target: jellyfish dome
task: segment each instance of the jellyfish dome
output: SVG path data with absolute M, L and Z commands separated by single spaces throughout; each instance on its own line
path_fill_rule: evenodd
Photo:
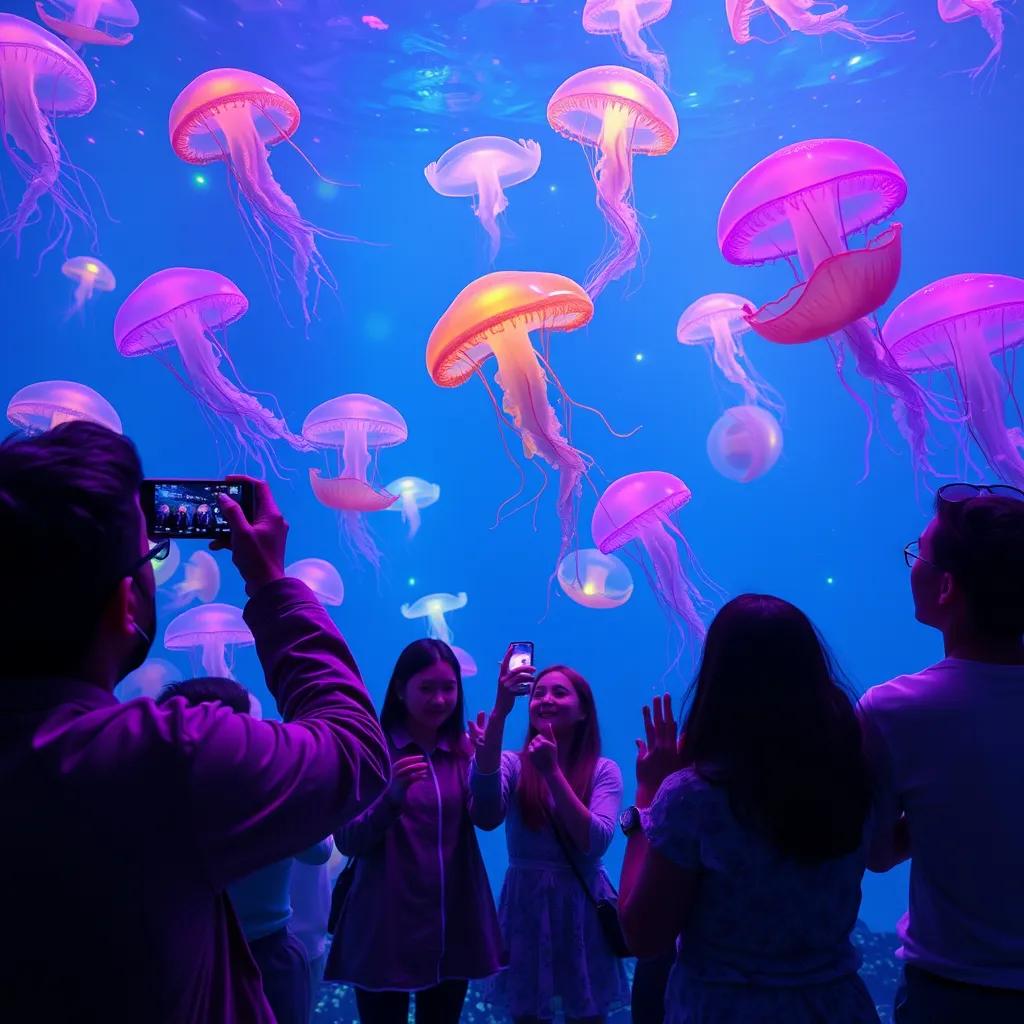
M 39 18 L 49 29 L 71 41 L 74 46 L 90 45 L 125 46 L 132 41 L 133 35 L 126 30 L 139 25 L 139 15 L 131 0 L 37 0 L 36 7 Z
M 79 256 L 66 261 L 61 268 L 63 275 L 76 282 L 73 302 L 68 315 L 82 311 L 86 302 L 92 299 L 94 291 L 110 292 L 116 288 L 116 280 L 113 273 L 105 264 L 93 257 Z
M 408 535 L 411 540 L 418 532 L 421 522 L 420 510 L 436 503 L 440 496 L 440 486 L 415 477 L 401 477 L 388 484 L 385 490 L 399 499 L 390 506 L 390 510 L 400 512 L 403 520 L 408 526 Z
M 221 369 L 221 363 L 234 370 L 220 333 L 246 313 L 249 301 L 233 282 L 215 271 L 187 268 L 168 268 L 149 276 L 127 297 L 115 316 L 114 335 L 117 350 L 128 358 L 154 354 L 165 359 L 167 351 L 176 347 L 190 390 L 212 423 L 224 433 L 242 455 L 252 457 L 261 467 L 265 461 L 275 462 L 268 442 L 281 439 L 300 452 L 310 450 L 311 446 L 289 430 L 284 420 L 259 403 L 259 399 L 233 382 Z
M 221 579 L 219 567 L 214 557 L 208 551 L 200 550 L 193 553 L 184 565 L 184 580 L 173 587 L 171 600 L 167 609 L 182 608 L 193 602 L 208 603 L 215 599 L 219 591 Z
M 937 371 L 953 372 L 958 382 L 961 410 L 972 436 L 992 470 L 1003 482 L 1024 489 L 1024 435 L 1019 427 L 1006 427 L 1006 400 L 1013 395 L 1012 377 L 1013 351 L 1024 343 L 1024 279 L 999 274 L 962 274 L 941 279 L 912 294 L 895 308 L 881 331 L 886 345 L 903 370 L 916 374 Z
M 635 541 L 649 559 L 651 568 L 641 559 L 659 602 L 675 617 L 684 636 L 697 646 L 706 632 L 699 610 L 707 604 L 696 585 L 686 575 L 679 556 L 677 541 L 682 544 L 693 561 L 684 537 L 672 520 L 672 516 L 691 501 L 691 491 L 681 479 L 667 472 L 647 471 L 624 476 L 611 483 L 599 500 L 592 519 L 592 536 L 602 553 L 609 554 Z
M 340 606 L 344 599 L 344 587 L 341 575 L 335 566 L 325 560 L 317 558 L 305 558 L 297 561 L 286 567 L 284 575 L 298 579 L 307 585 L 320 602 L 326 606 Z
M 137 669 L 124 678 L 114 690 L 115 697 L 122 702 L 142 697 L 154 700 L 167 685 L 181 681 L 182 675 L 176 666 L 166 660 L 158 658 L 149 658 Z
M 169 544 L 167 557 L 160 559 L 152 559 L 151 563 L 153 570 L 155 583 L 157 587 L 163 586 L 173 577 L 179 567 L 181 558 L 179 545 L 172 539 Z
M 570 552 L 558 566 L 557 578 L 563 592 L 574 601 L 584 607 L 594 609 L 609 609 L 619 607 L 628 601 L 633 591 L 633 580 L 628 568 L 619 558 L 611 554 L 605 554 L 598 549 L 587 548 Z
M 508 202 L 504 189 L 531 179 L 539 168 L 541 153 L 539 144 L 531 140 L 513 140 L 497 136 L 483 136 L 463 141 L 447 150 L 437 161 L 427 165 L 424 171 L 427 180 L 433 189 L 442 196 L 477 198 L 474 211 L 490 240 L 490 259 L 492 264 L 500 246 L 501 235 L 497 217 L 507 209 Z
M 2 222 L 1 231 L 12 234 L 19 254 L 23 228 L 37 219 L 40 200 L 48 195 L 56 208 L 51 223 L 60 226 L 56 238 L 51 239 L 46 251 L 68 237 L 75 219 L 92 228 L 91 217 L 83 202 L 71 194 L 61 177 L 63 149 L 54 122 L 59 116 L 81 116 L 93 110 L 97 96 L 95 84 L 85 64 L 64 42 L 40 26 L 13 14 L 0 13 L 0 128 L 7 154 L 26 187 L 16 210 Z
M 170 622 L 164 633 L 164 645 L 167 650 L 187 650 L 192 652 L 194 662 L 198 662 L 207 675 L 234 678 L 230 663 L 234 648 L 255 645 L 253 635 L 244 621 L 241 609 L 227 604 L 211 603 L 197 606 L 182 613 Z
M 755 40 L 768 43 L 780 41 L 785 35 L 784 30 L 775 40 L 758 38 L 753 32 L 751 24 L 755 16 L 763 14 L 774 16 L 789 30 L 809 36 L 820 36 L 831 33 L 863 43 L 907 41 L 913 38 L 913 33 L 880 35 L 870 32 L 871 26 L 851 21 L 847 18 L 848 6 L 814 0 L 726 0 L 726 13 L 733 39 L 741 45 Z
M 782 451 L 783 439 L 779 423 L 770 412 L 757 406 L 745 405 L 730 408 L 716 421 L 707 438 L 707 450 L 709 458 L 716 471 L 728 479 L 747 484 L 766 473 L 775 465 Z
M 119 434 L 123 433 L 121 420 L 113 406 L 92 388 L 77 382 L 56 380 L 34 383 L 19 390 L 8 403 L 7 416 L 12 425 L 30 434 L 42 433 L 62 423 L 78 420 L 84 420 L 95 423 Z
M 427 620 L 427 636 L 438 639 L 451 646 L 452 633 L 447 623 L 445 615 L 466 606 L 468 598 L 464 591 L 458 594 L 440 593 L 431 594 L 421 598 L 411 604 L 406 603 L 401 606 L 401 614 L 408 619 L 423 618 Z
M 982 27 L 992 41 L 992 48 L 982 63 L 969 72 L 971 78 L 976 78 L 988 68 L 996 65 L 1002 51 L 1004 27 L 1000 0 L 938 0 L 938 13 L 944 23 L 953 24 L 971 17 L 977 17 Z
M 671 9 L 672 0 L 586 0 L 582 16 L 583 29 L 589 33 L 599 35 L 613 35 L 620 39 L 626 53 L 644 66 L 659 85 L 664 86 L 668 75 L 668 61 L 665 54 L 651 49 L 641 36 L 641 30 L 665 18 Z
M 633 203 L 633 154 L 659 156 L 670 152 L 678 138 L 678 120 L 668 96 L 655 82 L 634 70 L 617 66 L 599 66 L 578 72 L 561 84 L 548 102 L 547 115 L 550 126 L 560 134 L 579 143 L 596 154 L 591 161 L 597 196 L 597 203 L 615 240 L 609 252 L 601 257 L 588 275 L 586 289 L 593 300 L 612 281 L 620 278 L 636 266 L 642 237 Z
M 472 655 L 462 648 L 450 645 L 452 652 L 455 656 L 459 664 L 461 675 L 464 679 L 473 677 L 478 674 L 478 667 L 476 662 Z

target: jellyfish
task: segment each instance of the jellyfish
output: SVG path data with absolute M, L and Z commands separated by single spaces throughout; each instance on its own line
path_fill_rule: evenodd
M 0 230 L 14 235 L 16 250 L 20 255 L 21 234 L 24 228 L 36 220 L 40 200 L 48 194 L 55 206 L 59 231 L 44 251 L 48 251 L 71 233 L 73 218 L 89 225 L 91 219 L 83 203 L 74 197 L 61 179 L 62 148 L 54 123 L 57 116 L 79 116 L 89 113 L 96 103 L 96 88 L 90 72 L 80 58 L 61 40 L 36 24 L 12 14 L 0 13 L 0 137 L 15 169 L 25 182 L 26 188 L 16 210 L 1 223 Z
M 848 4 L 837 5 L 823 0 L 819 5 L 818 0 L 726 0 L 726 11 L 732 36 L 737 43 L 744 44 L 754 40 L 770 43 L 783 38 L 784 32 L 776 40 L 762 39 L 752 34 L 751 22 L 756 15 L 767 13 L 778 18 L 790 30 L 810 36 L 820 36 L 831 33 L 863 43 L 907 41 L 913 38 L 913 33 L 882 35 L 872 33 L 870 29 L 874 26 L 850 21 L 847 17 Z
M 898 305 L 881 329 L 886 346 L 903 369 L 914 374 L 950 369 L 957 379 L 961 409 L 972 436 L 993 472 L 1004 482 L 1024 489 L 1024 438 L 1020 426 L 1008 428 L 1005 421 L 1006 399 L 1014 396 L 1012 376 L 1015 350 L 1024 343 L 1024 279 L 996 274 L 963 274 L 944 278 L 917 291 Z
M 877 329 L 868 317 L 888 299 L 897 284 L 901 265 L 901 224 L 893 223 L 857 250 L 849 248 L 848 238 L 889 217 L 905 201 L 907 186 L 901 170 L 886 154 L 862 142 L 840 139 L 817 139 L 786 146 L 757 164 L 740 179 L 727 196 L 719 216 L 718 237 L 722 254 L 733 264 L 757 264 L 795 256 L 804 279 L 780 298 L 747 315 L 748 322 L 759 335 L 778 344 L 804 343 L 841 332 L 854 355 L 859 374 L 886 391 L 894 401 L 894 419 L 910 446 L 916 468 L 927 468 L 927 397 L 881 345 Z M 842 348 L 836 348 L 837 370 L 844 381 Z
M 783 439 L 779 423 L 771 413 L 758 406 L 744 405 L 730 408 L 716 421 L 707 438 L 707 454 L 716 471 L 728 479 L 743 483 L 747 483 L 765 474 L 775 465 L 782 451 Z
M 170 622 L 164 633 L 164 645 L 167 650 L 188 650 L 192 652 L 194 668 L 198 672 L 197 661 L 207 675 L 234 679 L 231 667 L 233 648 L 254 646 L 254 637 L 243 619 L 242 610 L 234 606 L 218 603 L 198 605 L 183 612 Z
M 299 579 L 306 584 L 321 603 L 326 606 L 340 606 L 344 599 L 344 587 L 342 578 L 336 567 L 326 560 L 315 558 L 306 558 L 295 562 L 285 568 L 285 575 Z
M 450 148 L 436 161 L 427 165 L 424 172 L 431 187 L 440 195 L 454 197 L 477 197 L 474 211 L 490 240 L 489 256 L 492 264 L 500 247 L 501 233 L 496 218 L 509 206 L 504 189 L 528 180 L 534 176 L 540 164 L 541 152 L 539 144 L 531 140 L 515 141 L 499 136 L 484 136 L 465 140 Z
M 111 270 L 99 260 L 92 257 L 79 256 L 68 260 L 62 266 L 63 275 L 77 282 L 72 305 L 68 312 L 68 316 L 82 311 L 86 302 L 91 300 L 95 290 L 110 292 L 116 288 L 116 280 Z
M 747 311 L 753 307 L 752 303 L 738 295 L 726 293 L 717 293 L 707 295 L 695 301 L 682 313 L 677 326 L 677 339 L 680 344 L 710 346 L 715 363 L 728 381 L 737 385 L 742 389 L 747 402 L 777 409 L 781 408 L 781 402 L 774 390 L 761 379 L 747 357 L 741 338 L 752 329 L 746 319 Z
M 504 271 L 483 276 L 463 289 L 433 328 L 427 346 L 426 365 L 433 382 L 442 387 L 458 387 L 477 373 L 490 391 L 482 372 L 483 363 L 492 355 L 498 361 L 495 381 L 503 394 L 503 410 L 509 415 L 522 441 L 525 458 L 540 457 L 560 474 L 557 508 L 561 524 L 560 558 L 569 549 L 576 530 L 576 505 L 590 461 L 562 435 L 562 428 L 547 398 L 547 374 L 552 373 L 546 359 L 531 345 L 530 332 L 572 331 L 587 324 L 593 316 L 593 302 L 579 285 L 565 277 L 549 273 Z M 566 403 L 571 402 L 554 379 Z
M 153 569 L 155 583 L 158 588 L 168 582 L 175 574 L 180 564 L 180 546 L 172 539 L 169 544 L 167 557 L 160 559 L 151 559 L 151 565 Z
M 598 206 L 616 239 L 610 251 L 602 256 L 589 273 L 585 288 L 594 300 L 608 283 L 623 276 L 636 265 L 640 249 L 641 234 L 632 200 L 633 194 L 632 155 L 664 155 L 672 149 L 678 138 L 678 121 L 670 100 L 659 86 L 637 71 L 617 66 L 599 66 L 576 73 L 560 85 L 548 102 L 547 119 L 554 130 L 596 152 L 592 167 Z
M 172 587 L 172 597 L 167 609 L 183 608 L 194 601 L 202 603 L 212 602 L 217 595 L 220 585 L 220 570 L 214 557 L 207 551 L 199 550 L 192 554 L 185 564 L 184 571 L 184 580 Z
M 466 606 L 468 599 L 466 592 L 460 592 L 459 594 L 437 593 L 425 596 L 410 604 L 406 603 L 401 606 L 401 614 L 408 619 L 425 618 L 427 622 L 427 636 L 438 639 L 451 646 L 452 634 L 445 618 L 446 614 L 460 609 Z
M 303 437 L 314 447 L 338 449 L 338 476 L 326 479 L 318 469 L 310 469 L 309 478 L 314 495 L 320 503 L 341 513 L 341 528 L 352 548 L 375 568 L 379 568 L 381 556 L 362 514 L 386 510 L 399 499 L 395 495 L 377 487 L 370 480 L 371 452 L 402 443 L 407 439 L 408 429 L 404 419 L 398 411 L 375 397 L 363 394 L 347 394 L 323 403 L 312 410 L 306 418 L 302 430 Z
M 440 486 L 415 477 L 403 477 L 389 483 L 384 489 L 397 497 L 398 501 L 390 506 L 390 510 L 401 512 L 403 522 L 407 523 L 409 540 L 415 536 L 421 524 L 420 510 L 436 503 L 440 496 Z
M 169 268 L 149 276 L 127 297 L 115 316 L 114 335 L 118 351 L 126 358 L 161 353 L 176 346 L 186 375 L 183 383 L 226 436 L 237 445 L 243 455 L 251 456 L 262 466 L 265 459 L 275 464 L 268 441 L 281 439 L 299 451 L 310 451 L 312 446 L 289 430 L 284 420 L 260 404 L 259 399 L 230 380 L 220 368 L 223 361 L 234 371 L 226 347 L 216 334 L 245 315 L 249 302 L 233 282 L 214 271 L 185 268 Z
M 633 580 L 628 568 L 619 558 L 611 554 L 605 554 L 594 548 L 586 548 L 570 552 L 558 566 L 557 579 L 565 594 L 583 607 L 594 609 L 609 609 L 623 606 L 633 593 Z
M 971 78 L 976 78 L 990 66 L 997 62 L 1002 51 L 1004 26 L 1000 0 L 938 0 L 938 14 L 945 23 L 952 24 L 970 17 L 977 17 L 992 43 L 992 48 L 983 63 L 969 72 Z
M 51 30 L 72 41 L 71 45 L 77 48 L 83 45 L 125 46 L 132 41 L 133 35 L 125 30 L 138 26 L 140 16 L 131 0 L 44 0 L 37 0 L 36 7 L 39 18 Z M 56 14 L 48 14 L 47 7 L 51 8 Z
M 464 679 L 478 675 L 478 667 L 476 661 L 470 653 L 459 647 L 449 645 L 459 664 L 461 675 Z
M 647 68 L 658 85 L 664 86 L 668 75 L 668 60 L 664 53 L 651 50 L 640 34 L 641 30 L 665 18 L 671 9 L 672 0 L 586 0 L 582 16 L 583 29 L 591 34 L 614 35 L 620 38 L 626 53 Z
M 683 545 L 694 562 L 684 537 L 672 520 L 672 515 L 691 501 L 691 491 L 681 479 L 667 472 L 647 471 L 624 476 L 611 483 L 600 498 L 592 519 L 592 535 L 601 553 L 610 554 L 632 541 L 637 541 L 650 560 L 653 569 L 647 573 L 660 603 L 675 617 L 683 634 L 697 646 L 703 639 L 705 628 L 700 612 L 707 604 L 698 587 L 684 572 L 677 547 L 677 540 Z
M 114 690 L 114 697 L 123 702 L 141 697 L 155 699 L 167 685 L 181 681 L 182 675 L 176 666 L 166 660 L 154 657 L 148 659 L 137 669 L 124 678 Z
M 56 380 L 34 383 L 21 389 L 9 400 L 7 416 L 12 425 L 30 434 L 42 433 L 62 423 L 78 420 L 93 422 L 119 434 L 123 432 L 120 418 L 111 404 L 93 389 L 83 384 L 71 381 Z
M 249 204 L 242 219 L 266 254 L 270 276 L 276 287 L 277 276 L 273 240 L 276 234 L 292 252 L 292 274 L 300 297 L 304 321 L 309 324 L 309 276 L 312 271 L 318 282 L 333 282 L 317 247 L 316 237 L 325 233 L 305 220 L 293 199 L 278 185 L 269 165 L 269 147 L 290 140 L 299 125 L 300 111 L 293 98 L 278 85 L 250 71 L 228 68 L 210 70 L 197 77 L 180 93 L 171 108 L 169 126 L 171 146 L 180 159 L 197 166 L 223 160 L 237 189 Z

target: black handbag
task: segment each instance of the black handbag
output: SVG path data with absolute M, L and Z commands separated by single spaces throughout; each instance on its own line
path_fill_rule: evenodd
M 345 866 L 337 878 L 333 887 L 327 925 L 329 933 L 334 935 L 341 917 L 347 897 L 353 883 L 356 863 L 356 857 L 350 857 Z

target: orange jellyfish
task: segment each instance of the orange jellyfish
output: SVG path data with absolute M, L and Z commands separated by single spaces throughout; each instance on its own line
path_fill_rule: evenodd
M 660 85 L 664 85 L 668 74 L 668 61 L 665 54 L 651 49 L 640 34 L 641 30 L 665 18 L 671 9 L 672 0 L 586 0 L 582 16 L 584 30 L 592 34 L 614 35 L 620 38 L 627 53 L 649 70 L 655 81 Z
M 563 591 L 576 603 L 591 609 L 609 609 L 619 607 L 628 601 L 633 591 L 633 580 L 627 566 L 617 557 L 594 548 L 587 548 L 571 552 L 561 562 L 557 571 L 558 581 Z
M 586 289 L 594 300 L 608 283 L 625 275 L 636 265 L 642 237 L 633 203 L 632 155 L 664 155 L 672 149 L 678 138 L 678 120 L 668 97 L 657 84 L 635 70 L 617 66 L 599 66 L 576 73 L 559 86 L 549 101 L 546 114 L 552 129 L 584 146 L 590 155 L 598 205 L 616 240 L 609 252 L 602 256 L 587 276 Z
M 133 35 L 125 30 L 136 27 L 139 22 L 138 11 L 130 0 L 37 0 L 36 7 L 39 18 L 48 28 L 70 40 L 76 48 L 85 45 L 125 46 L 132 41 Z
M 716 421 L 707 438 L 707 452 L 712 465 L 724 477 L 742 483 L 747 483 L 767 473 L 775 464 L 781 454 L 783 443 L 781 428 L 773 415 L 765 409 L 752 405 L 731 407 Z
M 79 256 L 66 261 L 61 268 L 63 275 L 77 282 L 72 303 L 67 316 L 83 311 L 86 302 L 90 301 L 95 291 L 110 292 L 116 288 L 116 280 L 112 271 L 100 261 L 92 257 Z
M 503 271 L 482 276 L 462 290 L 431 331 L 426 353 L 427 370 L 436 385 L 457 388 L 476 374 L 491 393 L 481 367 L 492 355 L 497 361 L 496 383 L 503 393 L 503 406 L 521 439 L 525 458 L 540 457 L 559 473 L 560 481 L 557 505 L 561 526 L 561 554 L 568 550 L 576 531 L 576 502 L 590 461 L 563 436 L 561 426 L 547 396 L 548 361 L 531 343 L 530 332 L 572 331 L 587 324 L 593 316 L 593 303 L 585 291 L 571 279 L 551 273 Z M 566 403 L 570 401 L 555 377 L 555 382 Z

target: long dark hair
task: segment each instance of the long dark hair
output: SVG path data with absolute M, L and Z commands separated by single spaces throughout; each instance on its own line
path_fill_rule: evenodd
M 556 672 L 564 676 L 573 687 L 579 700 L 584 717 L 576 724 L 570 741 L 567 780 L 584 806 L 589 803 L 597 761 L 601 755 L 601 738 L 593 692 L 584 677 L 574 670 L 564 665 L 553 665 L 542 670 L 536 677 L 534 685 L 546 676 Z M 530 723 L 520 756 L 521 769 L 517 790 L 520 812 L 524 822 L 531 830 L 541 830 L 548 823 L 547 810 L 549 803 L 547 786 L 526 755 L 526 749 L 538 732 Z
M 466 732 L 464 698 L 461 669 L 458 660 L 449 646 L 441 640 L 429 638 L 414 641 L 405 647 L 396 661 L 386 692 L 380 716 L 381 728 L 387 733 L 404 723 L 408 714 L 406 705 L 400 698 L 400 691 L 414 675 L 438 663 L 447 664 L 453 671 L 456 679 L 458 695 L 455 709 L 438 730 L 438 738 L 447 738 L 453 750 L 469 755 L 470 751 Z
M 684 756 L 704 778 L 726 787 L 733 812 L 743 824 L 765 835 L 787 855 L 818 862 L 854 852 L 860 844 L 870 803 L 870 786 L 859 727 L 851 697 L 839 677 L 825 643 L 806 615 L 792 604 L 770 595 L 744 594 L 725 604 L 710 625 L 685 727 Z

